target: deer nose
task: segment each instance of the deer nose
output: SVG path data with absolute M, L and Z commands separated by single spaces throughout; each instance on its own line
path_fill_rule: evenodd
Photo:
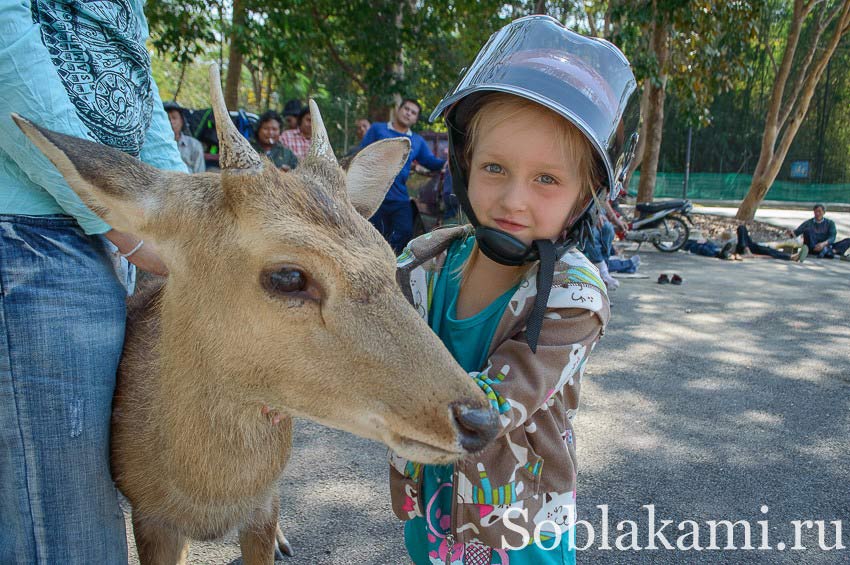
M 452 411 L 459 433 L 461 447 L 468 452 L 473 453 L 482 450 L 497 434 L 499 425 L 497 412 L 491 407 L 483 408 L 459 403 L 452 406 Z

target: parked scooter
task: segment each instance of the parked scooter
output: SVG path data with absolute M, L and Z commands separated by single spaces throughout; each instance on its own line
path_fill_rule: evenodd
M 693 206 L 691 200 L 667 200 L 656 202 L 637 204 L 634 211 L 634 217 L 628 220 L 629 230 L 625 235 L 624 240 L 639 242 L 638 250 L 643 242 L 649 242 L 661 252 L 674 252 L 682 248 L 688 239 L 690 230 L 688 224 L 694 225 L 690 215 Z

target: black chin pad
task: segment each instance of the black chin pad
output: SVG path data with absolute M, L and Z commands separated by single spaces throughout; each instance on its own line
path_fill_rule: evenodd
M 475 231 L 475 236 L 479 247 L 486 256 L 497 263 L 508 266 L 519 266 L 537 260 L 538 254 L 536 249 L 526 245 L 520 240 L 505 232 L 483 226 L 476 226 Z

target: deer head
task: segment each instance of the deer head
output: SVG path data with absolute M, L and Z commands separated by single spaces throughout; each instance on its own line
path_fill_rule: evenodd
M 383 140 L 362 150 L 344 173 L 334 157 L 317 105 L 310 100 L 313 132 L 311 152 L 293 172 L 282 172 L 256 153 L 233 125 L 223 102 L 217 66 L 210 67 L 212 97 L 220 145 L 221 173 L 189 174 L 161 171 L 108 147 L 44 129 L 14 114 L 17 125 L 51 160 L 83 201 L 115 228 L 154 241 L 169 271 L 160 306 L 162 338 L 156 345 L 161 385 L 177 390 L 203 391 L 232 410 L 255 410 L 262 404 L 383 442 L 405 457 L 424 462 L 447 462 L 480 449 L 495 435 L 497 420 L 486 399 L 402 295 L 395 282 L 395 260 L 390 248 L 368 221 L 407 158 L 410 143 L 405 139 Z

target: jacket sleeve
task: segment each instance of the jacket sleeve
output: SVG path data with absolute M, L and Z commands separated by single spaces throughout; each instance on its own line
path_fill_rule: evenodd
M 827 220 L 829 221 L 829 229 L 827 242 L 830 245 L 834 244 L 837 236 L 837 232 L 835 223 L 831 220 Z
M 520 426 L 552 396 L 566 385 L 571 385 L 581 377 L 588 358 L 603 329 L 601 318 L 594 311 L 578 308 L 565 309 L 549 310 L 543 324 L 536 353 L 532 353 L 526 341 L 524 331 L 505 341 L 492 352 L 486 370 L 470 374 L 488 397 L 493 407 L 499 411 L 501 427 L 499 437 Z
M 811 220 L 806 220 L 797 227 L 793 232 L 796 236 L 802 235 L 805 230 L 808 229 Z

